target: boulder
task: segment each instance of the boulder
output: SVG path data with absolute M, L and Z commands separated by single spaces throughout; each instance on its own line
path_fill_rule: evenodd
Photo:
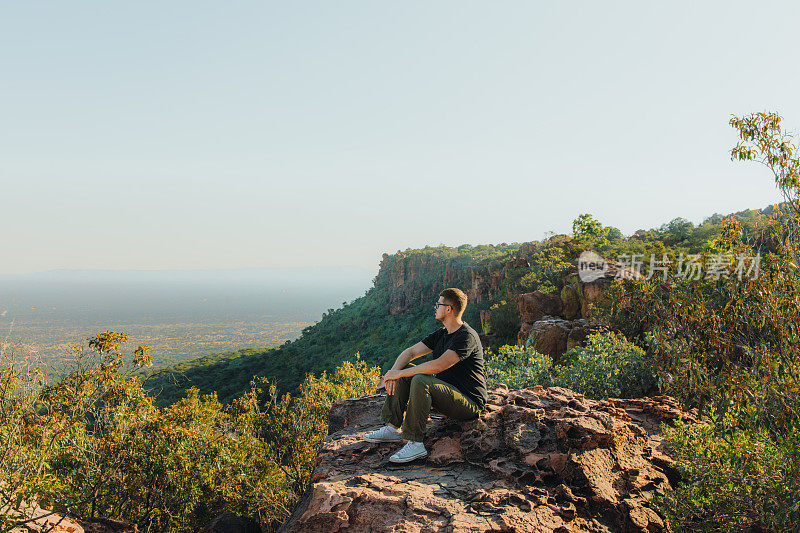
M 527 349 L 533 349 L 542 354 L 550 356 L 555 363 L 560 363 L 563 355 L 569 350 L 579 346 L 583 346 L 588 335 L 592 334 L 609 332 L 608 327 L 595 323 L 591 323 L 584 319 L 567 320 L 555 317 L 546 316 L 541 320 L 532 324 L 527 336 L 521 344 Z
M 581 309 L 581 317 L 588 320 L 592 318 L 595 314 L 590 307 L 590 303 L 596 305 L 602 302 L 607 302 L 608 298 L 604 296 L 604 290 L 609 284 L 601 279 L 590 283 L 584 284 L 582 288 Z
M 534 323 L 527 339 L 524 344 L 526 349 L 533 349 L 539 353 L 550 356 L 554 362 L 558 362 L 567 349 L 567 340 L 572 326 L 572 322 L 564 319 L 547 316 L 540 320 Z
M 563 306 L 560 296 L 547 293 L 538 290 L 529 293 L 525 293 L 518 296 L 518 303 L 520 315 L 521 326 L 518 335 L 518 344 L 524 346 L 536 322 L 541 320 L 546 317 L 553 317 L 561 314 Z
M 518 334 L 517 344 L 523 346 L 525 345 L 528 338 L 533 327 L 533 323 L 522 322 L 520 330 Z
M 697 423 L 696 413 L 681 411 L 675 399 L 664 396 L 627 400 L 594 401 L 566 389 L 535 387 L 514 391 L 500 384 L 490 392 L 485 410 L 476 420 L 431 419 L 424 441 L 430 457 L 400 466 L 387 461 L 400 444 L 364 442 L 363 435 L 381 424 L 378 418 L 384 397 L 377 395 L 337 402 L 331 409 L 329 434 L 320 447 L 310 485 L 290 518 L 278 530 L 285 533 L 301 532 L 442 531 L 535 531 L 539 532 L 620 531 L 663 531 L 664 519 L 651 504 L 652 497 L 665 491 L 679 478 L 674 462 L 658 431 L 660 422 L 672 423 L 680 415 L 689 423 Z
M 519 295 L 518 301 L 521 320 L 522 322 L 533 323 L 541 319 L 545 316 L 557 316 L 561 314 L 563 306 L 560 296 L 546 293 L 537 290 L 532 292 Z

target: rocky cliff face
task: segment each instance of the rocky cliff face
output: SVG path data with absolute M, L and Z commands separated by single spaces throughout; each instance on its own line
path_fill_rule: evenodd
M 384 287 L 389 291 L 388 314 L 400 314 L 408 312 L 415 307 L 435 301 L 438 294 L 444 287 L 459 287 L 467 294 L 470 303 L 480 303 L 492 300 L 501 293 L 505 285 L 504 266 L 499 263 L 483 267 L 472 264 L 466 265 L 456 259 L 448 259 L 426 254 L 401 252 L 393 255 L 383 254 L 379 272 L 374 281 L 376 287 Z
M 434 418 L 429 424 L 424 444 L 431 453 L 428 459 L 403 465 L 390 464 L 387 459 L 400 445 L 363 442 L 363 434 L 379 425 L 378 414 L 384 397 L 377 395 L 339 402 L 331 409 L 329 435 L 320 447 L 311 485 L 290 519 L 281 527 L 282 532 L 453 531 L 493 532 L 664 531 L 662 516 L 651 506 L 651 499 L 677 481 L 679 475 L 658 431 L 660 421 L 670 422 L 680 417 L 697 422 L 693 413 L 681 413 L 675 400 L 667 396 L 629 400 L 593 401 L 566 389 L 537 387 L 510 391 L 502 385 L 490 392 L 488 406 L 479 419 L 465 422 Z

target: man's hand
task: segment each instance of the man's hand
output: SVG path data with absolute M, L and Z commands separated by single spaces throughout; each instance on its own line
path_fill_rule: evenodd
M 381 383 L 386 389 L 388 394 L 393 395 L 396 387 L 397 381 L 401 376 L 402 378 L 400 371 L 396 370 L 390 370 L 382 377 Z
M 386 372 L 386 373 L 383 377 L 384 381 L 396 380 L 402 377 L 402 372 L 399 370 L 390 370 Z
M 397 380 L 390 380 L 384 382 L 384 386 L 386 390 L 389 395 L 393 395 L 396 388 Z

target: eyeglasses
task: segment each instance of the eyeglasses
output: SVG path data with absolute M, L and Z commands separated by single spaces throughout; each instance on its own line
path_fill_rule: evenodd
M 452 307 L 451 305 L 447 304 L 439 303 L 437 303 L 433 306 L 435 310 L 438 310 L 438 307 L 441 306 L 445 306 Z

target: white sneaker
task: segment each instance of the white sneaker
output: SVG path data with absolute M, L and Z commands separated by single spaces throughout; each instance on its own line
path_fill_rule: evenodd
M 385 425 L 385 426 L 375 431 L 366 434 L 362 437 L 365 441 L 374 443 L 387 442 L 397 442 L 403 440 L 398 429 L 395 428 L 389 425 Z
M 412 461 L 419 458 L 425 457 L 429 454 L 422 442 L 409 441 L 403 448 L 389 458 L 389 461 L 396 463 L 404 463 Z

